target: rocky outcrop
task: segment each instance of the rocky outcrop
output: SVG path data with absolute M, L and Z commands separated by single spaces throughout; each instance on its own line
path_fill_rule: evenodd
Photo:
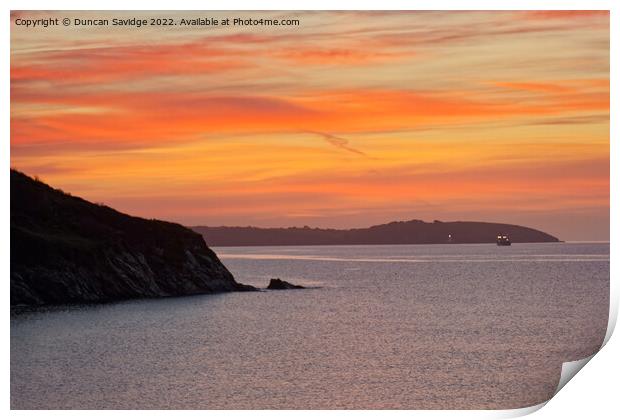
M 267 288 L 269 290 L 278 290 L 299 289 L 304 289 L 304 287 L 302 286 L 292 284 L 277 278 L 274 279 L 270 279 L 270 282 Z
M 178 224 L 129 216 L 102 205 L 94 204 L 52 188 L 17 171 L 11 169 L 11 254 L 10 261 L 11 305 L 28 305 L 97 302 L 134 298 L 172 296 L 219 292 L 256 290 L 255 288 L 237 283 L 213 251 L 208 248 L 200 235 Z

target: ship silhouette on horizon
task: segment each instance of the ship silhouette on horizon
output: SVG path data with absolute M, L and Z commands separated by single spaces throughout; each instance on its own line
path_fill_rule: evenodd
M 511 242 L 508 236 L 500 233 L 500 234 L 497 235 L 497 245 L 500 246 L 510 246 L 511 244 Z

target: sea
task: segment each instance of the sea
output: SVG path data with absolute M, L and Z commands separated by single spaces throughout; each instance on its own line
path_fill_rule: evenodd
M 11 311 L 10 323 L 10 396 L 12 409 L 507 409 L 531 406 L 550 399 L 558 384 L 562 363 L 593 355 L 602 345 L 608 323 L 610 266 L 608 243 L 518 243 L 505 248 L 491 244 L 338 246 L 229 247 L 213 249 L 239 282 L 266 288 L 271 277 L 307 287 L 302 290 L 265 291 L 126 301 L 111 304 L 79 305 Z

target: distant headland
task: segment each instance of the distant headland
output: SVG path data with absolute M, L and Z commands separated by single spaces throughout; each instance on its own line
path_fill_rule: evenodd
M 436 220 L 430 224 L 419 219 L 408 221 L 398 221 L 364 228 L 346 229 L 328 229 L 304 227 L 276 228 L 240 227 L 218 227 L 196 226 L 191 229 L 203 235 L 208 246 L 258 246 L 321 245 L 376 245 L 399 244 L 440 244 L 495 243 L 498 234 L 508 235 L 513 243 L 526 242 L 559 242 L 558 238 L 536 229 L 510 224 L 464 221 L 444 222 Z

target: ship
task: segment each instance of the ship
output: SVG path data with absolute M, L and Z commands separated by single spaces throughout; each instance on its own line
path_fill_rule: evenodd
M 500 246 L 510 246 L 511 244 L 511 242 L 508 236 L 500 233 L 500 234 L 497 235 L 497 245 Z

